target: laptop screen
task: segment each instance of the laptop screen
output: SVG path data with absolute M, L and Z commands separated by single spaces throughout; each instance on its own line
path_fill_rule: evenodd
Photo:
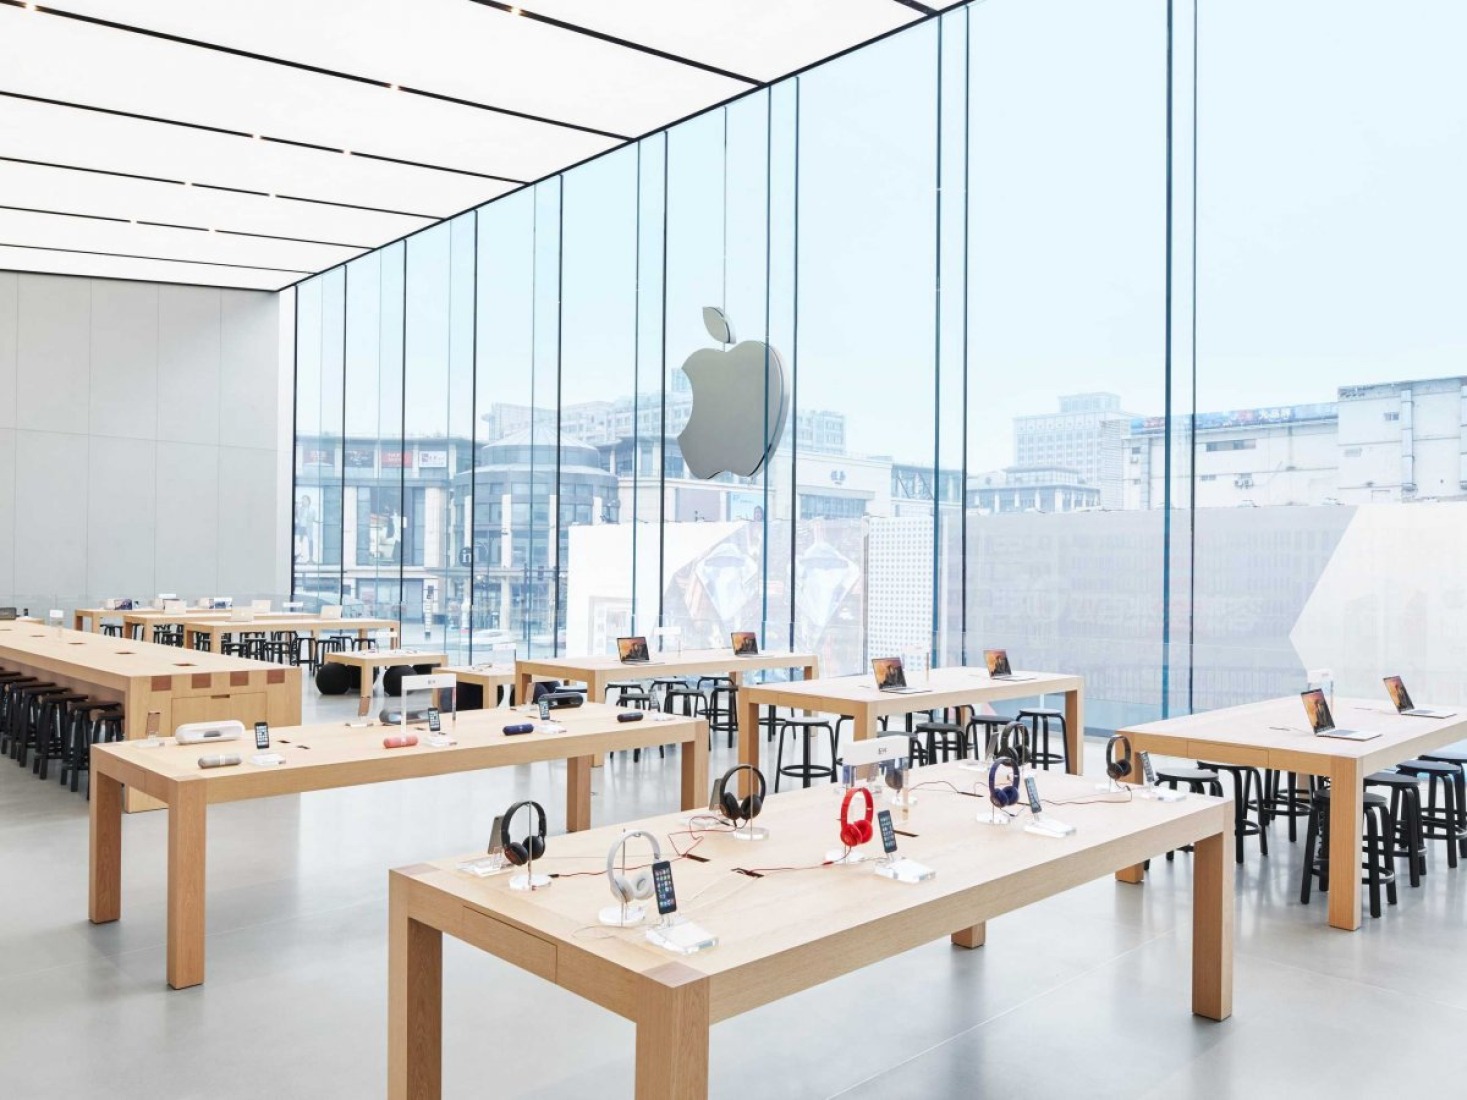
M 628 637 L 618 637 L 617 642 L 619 657 L 622 662 L 648 662 L 650 658 L 647 641 L 644 636 L 630 636 Z
M 1002 649 L 985 650 L 985 659 L 990 676 L 1007 676 L 1012 674 L 1006 650 Z
M 1314 733 L 1327 732 L 1335 728 L 1329 706 L 1321 689 L 1311 689 L 1300 694 L 1303 702 L 1308 720 Z
M 902 658 L 897 657 L 872 659 L 872 666 L 877 688 L 906 688 L 906 683 Z
M 1411 698 L 1400 676 L 1389 676 L 1384 678 L 1385 687 L 1394 705 L 1398 711 L 1403 712 L 1414 709 Z
M 732 651 L 737 655 L 749 656 L 758 654 L 757 636 L 755 632 L 731 632 Z

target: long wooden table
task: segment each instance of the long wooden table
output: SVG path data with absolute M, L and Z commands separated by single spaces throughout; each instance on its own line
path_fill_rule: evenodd
M 355 634 L 359 641 L 365 641 L 373 631 L 388 631 L 391 645 L 395 645 L 399 629 L 397 619 L 371 618 L 331 619 L 287 613 L 261 613 L 251 620 L 235 620 L 226 614 L 223 619 L 207 613 L 182 615 L 177 620 L 165 620 L 183 625 L 185 647 L 193 649 L 205 648 L 217 651 L 223 638 L 238 633 L 289 631 L 318 638 L 323 634 Z M 207 646 L 200 646 L 201 641 L 207 642 Z
M 160 712 L 160 728 L 166 735 L 183 723 L 232 718 L 249 725 L 261 720 L 280 725 L 298 724 L 301 717 L 301 670 L 216 654 L 187 652 L 175 647 L 79 631 L 19 623 L 0 623 L 0 665 L 82 692 L 98 700 L 123 703 L 125 736 L 142 737 L 149 711 Z M 155 808 L 156 804 L 130 793 L 128 810 Z
M 757 709 L 762 706 L 783 707 L 851 717 L 856 740 L 878 736 L 882 717 L 1056 694 L 1063 695 L 1069 770 L 1077 775 L 1083 770 L 1083 680 L 1077 676 L 1053 673 L 1019 673 L 1034 678 L 1014 681 L 992 679 L 985 670 L 963 667 L 932 669 L 917 685 L 927 690 L 906 694 L 879 691 L 871 675 L 838 677 L 748 686 L 739 693 L 739 762 L 759 767 L 761 744 Z
M 334 652 L 325 655 L 324 662 L 358 668 L 360 674 L 359 690 L 360 694 L 359 714 L 364 715 L 368 713 L 377 670 L 383 668 L 428 666 L 436 668 L 446 663 L 447 657 L 442 651 L 390 650 L 365 650 Z
M 1337 699 L 1332 708 L 1337 727 L 1381 733 L 1378 737 L 1364 742 L 1317 736 L 1309 732 L 1303 704 L 1297 695 L 1133 726 L 1120 731 L 1132 741 L 1133 780 L 1141 782 L 1139 752 L 1327 777 L 1330 781 L 1329 858 L 1335 868 L 1355 868 L 1361 860 L 1364 779 L 1368 775 L 1437 748 L 1467 739 L 1467 707 L 1447 720 L 1399 715 L 1387 700 Z M 1344 930 L 1357 930 L 1362 922 L 1360 874 L 1344 873 L 1330 876 L 1328 925 Z M 1121 873 L 1123 881 L 1142 883 L 1145 870 L 1138 865 Z
M 253 741 L 181 746 L 170 741 L 152 749 L 136 742 L 92 747 L 89 919 L 96 924 L 121 918 L 121 794 L 124 786 L 147 793 L 168 806 L 167 981 L 174 990 L 200 984 L 204 980 L 206 810 L 211 804 L 553 760 L 567 760 L 567 830 L 583 830 L 591 825 L 591 758 L 595 753 L 683 743 L 681 801 L 684 810 L 704 805 L 709 787 L 706 721 L 698 717 L 619 723 L 611 706 L 591 705 L 555 714 L 564 731 L 509 736 L 502 732 L 512 712 L 502 710 L 466 713 L 445 729 L 459 744 L 438 749 L 427 744 L 426 728 L 417 728 L 418 746 L 388 750 L 381 743 L 392 727 L 352 728 L 340 723 L 272 729 L 272 750 L 287 758 L 284 765 L 261 767 L 250 764 Z M 200 756 L 236 752 L 246 761 L 235 767 L 199 769 Z
M 644 1100 L 707 1096 L 710 1025 L 943 937 L 964 948 L 984 945 L 988 920 L 1186 843 L 1194 843 L 1191 1011 L 1218 1021 L 1232 1012 L 1233 873 L 1229 860 L 1232 826 L 1230 801 L 1198 796 L 1175 804 L 1144 800 L 1065 806 L 1061 812 L 1077 833 L 1062 839 L 1030 835 L 1017 820 L 1002 829 L 974 824 L 988 802 L 928 788 L 903 822 L 900 854 L 934 868 L 936 877 L 910 886 L 879 878 L 868 864 L 819 866 L 836 837 L 840 789 L 823 786 L 769 797 L 759 820 L 771 837 L 755 845 L 710 831 L 695 852 L 708 862 L 675 861 L 676 890 L 686 915 L 720 938 L 716 948 L 679 957 L 647 944 L 638 929 L 585 935 L 610 897 L 604 876 L 568 879 L 566 872 L 601 870 L 609 847 L 624 829 L 641 828 L 663 837 L 686 827 L 680 817 L 666 816 L 551 840 L 544 861 L 563 874 L 550 888 L 530 893 L 510 890 L 503 878 L 477 879 L 456 870 L 456 858 L 414 865 L 390 872 L 389 1095 L 393 1100 L 433 1100 L 441 1094 L 442 936 L 445 932 L 636 1023 L 636 1095 Z M 1093 784 L 1056 773 L 1038 779 L 1045 798 L 1096 798 Z M 965 790 L 973 788 L 973 773 L 949 764 L 915 770 L 915 782 L 948 781 Z M 804 871 L 751 878 L 734 873 L 737 867 L 799 867 Z
M 603 702 L 611 682 L 672 677 L 726 676 L 736 685 L 741 685 L 747 673 L 760 670 L 779 669 L 800 669 L 808 680 L 819 676 L 819 657 L 813 653 L 773 653 L 737 657 L 731 649 L 717 650 L 692 650 L 677 654 L 658 654 L 652 662 L 629 664 L 609 656 L 558 657 L 516 660 L 516 700 L 532 699 L 531 686 L 534 681 L 550 679 L 585 682 L 590 700 Z
M 481 688 L 484 694 L 484 706 L 487 710 L 495 705 L 490 700 L 490 693 L 496 693 L 502 688 L 513 688 L 516 674 L 512 665 L 492 665 L 449 666 L 438 668 L 435 672 L 454 674 L 461 683 L 473 684 Z

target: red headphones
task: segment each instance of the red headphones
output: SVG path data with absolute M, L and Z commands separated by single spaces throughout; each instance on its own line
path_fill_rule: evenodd
M 840 837 L 842 844 L 848 847 L 855 847 L 871 840 L 873 836 L 874 800 L 870 790 L 863 786 L 849 789 L 842 800 L 840 823 Z M 852 799 L 858 794 L 863 795 L 865 802 L 865 813 L 863 818 L 852 821 L 847 818 Z

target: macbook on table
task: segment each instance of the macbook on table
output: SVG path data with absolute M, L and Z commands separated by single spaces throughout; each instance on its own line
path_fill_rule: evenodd
M 629 636 L 617 638 L 618 653 L 620 661 L 627 664 L 648 664 L 653 663 L 645 636 Z
M 1386 676 L 1384 681 L 1387 691 L 1400 715 L 1442 719 L 1456 716 L 1454 711 L 1431 708 L 1415 707 L 1409 694 L 1400 676 Z
M 1336 728 L 1332 716 L 1329 706 L 1322 689 L 1311 689 L 1300 693 L 1313 734 L 1318 736 L 1359 741 L 1369 740 L 1379 737 L 1380 733 Z
M 903 661 L 898 656 L 889 658 L 877 658 L 872 660 L 873 672 L 878 690 L 896 694 L 912 694 L 925 692 L 923 688 L 909 687 L 906 682 Z
M 1020 682 L 1036 679 L 1033 675 L 1019 675 L 1012 672 L 1006 650 L 1002 649 L 985 650 L 984 655 L 989 674 L 991 679 Z
M 733 654 L 740 657 L 751 657 L 759 655 L 757 636 L 755 632 L 749 631 L 737 631 L 731 633 L 731 642 Z

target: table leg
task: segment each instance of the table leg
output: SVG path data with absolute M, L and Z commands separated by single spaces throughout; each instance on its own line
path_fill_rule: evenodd
M 592 757 L 571 757 L 567 761 L 567 798 L 566 827 L 568 832 L 582 831 L 591 827 L 591 779 Z
M 1115 876 L 1116 880 L 1122 882 L 1130 884 L 1143 884 L 1145 877 L 1145 864 L 1137 864 L 1117 872 Z M 1133 749 L 1131 756 L 1131 770 L 1125 778 L 1125 782 L 1139 786 L 1144 784 L 1144 774 L 1140 759 L 1139 750 Z M 1075 759 L 1075 755 L 1072 751 L 1071 760 Z
M 952 945 L 968 949 L 974 949 L 984 946 L 986 939 L 986 921 L 955 932 L 950 937 Z
M 710 1014 L 708 981 L 705 976 L 675 961 L 646 972 L 636 1026 L 636 1066 L 635 1095 L 638 1100 L 694 1100 L 707 1097 Z
M 167 976 L 169 987 L 180 989 L 202 984 L 204 978 L 206 810 L 205 783 L 186 780 L 175 783 L 168 801 Z
M 682 809 L 692 811 L 706 804 L 701 800 L 709 789 L 708 766 L 709 753 L 708 746 L 708 723 L 701 720 L 697 723 L 698 729 L 691 741 L 685 743 L 682 754 Z
M 1083 774 L 1084 763 L 1083 759 L 1084 713 L 1082 689 L 1078 688 L 1064 694 L 1064 706 L 1066 730 L 1068 768 L 1069 774 Z
M 532 698 L 532 678 L 529 673 L 516 670 L 514 684 L 514 705 L 523 705 L 529 703 Z
M 436 1100 L 442 1094 L 442 931 L 411 918 L 405 895 L 412 881 L 396 873 L 391 876 L 389 904 L 389 1100 Z
M 1192 1006 L 1194 1014 L 1217 1020 L 1225 1020 L 1232 1014 L 1234 890 L 1232 820 L 1230 810 L 1223 815 L 1222 831 L 1193 844 L 1192 871 L 1194 882 L 1193 920 Z
M 364 717 L 370 714 L 371 706 L 371 698 L 375 683 L 376 668 L 372 664 L 363 662 L 360 666 L 359 688 L 360 692 L 359 703 L 359 716 Z
M 1361 923 L 1361 887 L 1359 866 L 1361 859 L 1363 801 L 1363 777 L 1357 759 L 1336 758 L 1332 764 L 1329 830 L 1330 889 L 1328 895 L 1328 916 L 1331 927 L 1354 931 Z
M 738 707 L 738 759 L 741 764 L 747 764 L 755 768 L 759 767 L 761 745 L 760 740 L 759 709 L 758 704 L 748 700 L 746 693 L 740 693 Z M 752 782 L 744 788 L 743 780 L 753 780 L 747 773 L 741 773 L 741 787 L 746 795 L 752 788 Z
M 90 809 L 89 919 L 94 923 L 105 923 L 120 919 L 121 903 L 120 897 L 123 787 L 119 781 L 98 771 L 94 764 L 90 781 L 91 798 Z

